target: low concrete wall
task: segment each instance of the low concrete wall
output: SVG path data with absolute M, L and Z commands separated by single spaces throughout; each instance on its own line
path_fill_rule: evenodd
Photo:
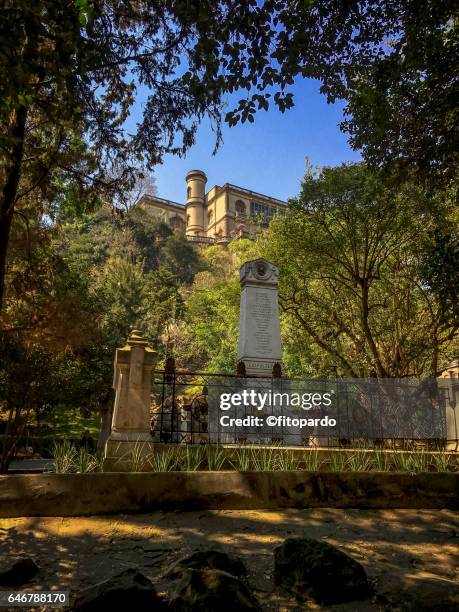
M 78 474 L 40 474 L 0 476 L 0 517 L 37 516 L 69 516 L 164 510 L 227 509 L 250 509 L 294 507 L 373 508 L 459 508 L 459 473 L 426 473 L 414 475 L 395 473 L 319 473 L 297 472 L 233 472 L 112 473 Z

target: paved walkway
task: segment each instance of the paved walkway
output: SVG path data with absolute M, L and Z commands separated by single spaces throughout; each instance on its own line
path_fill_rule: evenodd
M 52 459 L 18 459 L 20 460 L 15 460 L 10 463 L 9 470 L 10 473 L 33 473 L 42 472 L 51 468 L 53 464 Z

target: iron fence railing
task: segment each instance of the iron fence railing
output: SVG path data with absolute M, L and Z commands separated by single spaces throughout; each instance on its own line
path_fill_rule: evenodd
M 455 404 L 459 397 L 458 386 L 437 384 L 437 380 L 425 381 L 393 381 L 382 383 L 378 378 L 358 381 L 334 379 L 316 380 L 277 378 L 257 379 L 225 374 L 178 371 L 173 367 L 154 373 L 152 389 L 152 414 L 151 427 L 154 440 L 162 443 L 189 444 L 221 443 L 226 444 L 270 444 L 297 447 L 340 447 L 365 446 L 402 448 L 415 444 L 430 448 L 442 448 L 455 442 L 458 449 L 459 405 Z M 222 428 L 218 400 L 222 393 L 230 394 L 248 388 L 264 392 L 292 393 L 309 389 L 336 389 L 337 400 L 333 413 L 341 425 L 331 431 L 319 426 L 303 430 L 287 425 L 255 427 L 251 424 Z M 264 417 L 282 414 L 275 405 L 263 410 Z M 245 417 L 247 412 L 240 408 L 227 412 L 234 417 Z M 327 412 L 323 409 L 315 413 L 318 418 Z M 290 407 L 286 413 L 292 414 Z

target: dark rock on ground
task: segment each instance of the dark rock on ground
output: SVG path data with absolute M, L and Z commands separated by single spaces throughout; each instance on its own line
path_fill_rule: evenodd
M 247 585 L 238 578 L 226 572 L 213 569 L 201 570 L 189 569 L 184 570 L 176 586 L 170 602 L 171 609 L 175 612 L 233 612 L 237 610 L 238 612 L 253 611 L 261 612 L 261 608 L 257 600 Z
M 223 571 L 238 577 L 245 577 L 247 572 L 245 566 L 241 560 L 234 556 L 218 550 L 212 549 L 197 550 L 185 557 L 179 560 L 171 567 L 167 573 L 167 578 L 172 578 L 179 577 L 185 569 L 196 569 L 200 570 L 213 569 Z
M 147 610 L 158 611 L 164 609 L 162 602 L 159 598 L 151 581 L 136 569 L 131 568 L 104 581 L 80 591 L 74 602 L 72 609 L 87 612 L 98 611 L 107 609 L 118 610 Z
M 23 558 L 12 562 L 0 569 L 0 586 L 5 587 L 14 587 L 21 586 L 35 576 L 39 569 L 36 563 L 30 558 Z
M 275 583 L 300 599 L 304 599 L 312 596 L 318 603 L 325 604 L 341 603 L 365 598 L 370 595 L 370 589 L 365 571 L 362 565 L 335 547 L 327 543 L 307 538 L 288 538 L 279 546 L 274 549 L 274 571 Z

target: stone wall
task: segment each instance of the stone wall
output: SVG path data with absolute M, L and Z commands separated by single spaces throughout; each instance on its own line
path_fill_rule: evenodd
M 106 473 L 84 474 L 53 474 L 0 476 L 0 517 L 39 516 L 69 516 L 103 514 L 126 512 L 146 512 L 158 510 L 242 509 L 326 507 L 339 508 L 436 508 L 459 509 L 459 473 L 425 473 L 415 475 L 396 473 L 327 473 L 292 472 L 170 472 L 166 473 Z

